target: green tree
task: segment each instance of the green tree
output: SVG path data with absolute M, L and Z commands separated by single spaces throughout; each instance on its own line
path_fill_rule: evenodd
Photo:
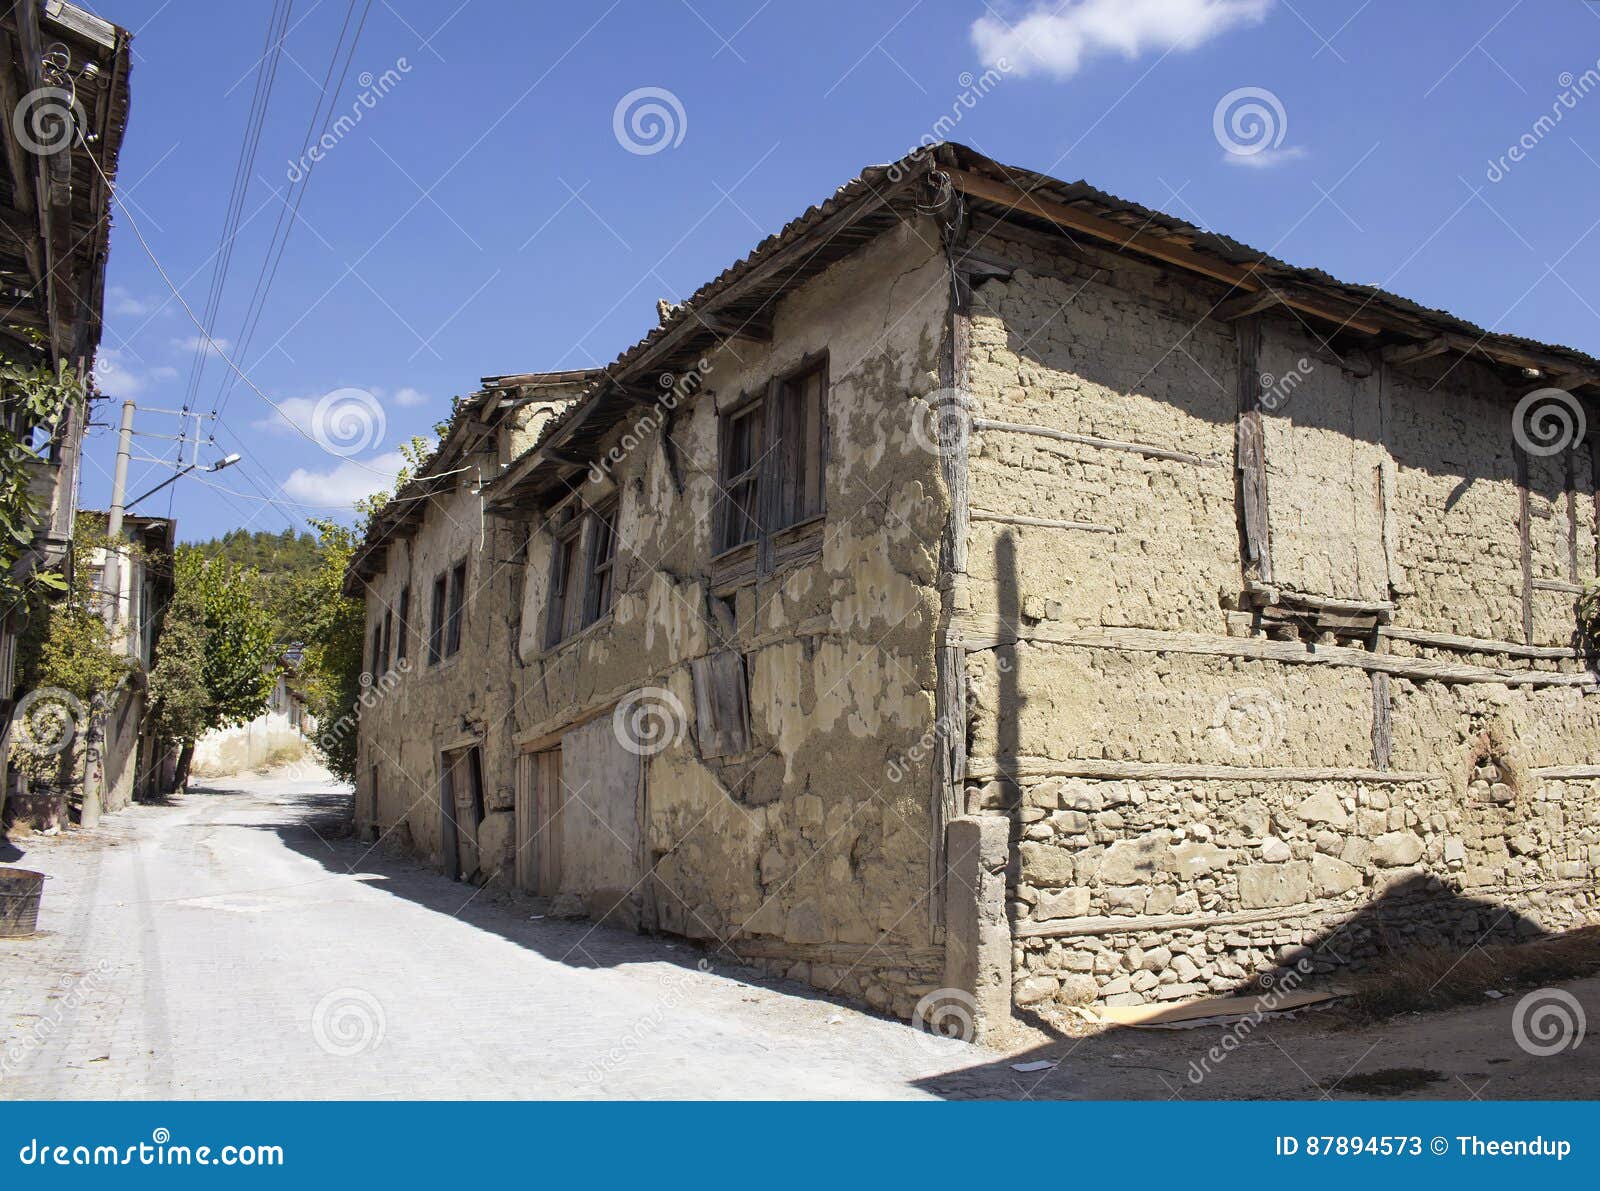
M 357 725 L 364 693 L 365 603 L 343 595 L 344 576 L 372 521 L 394 495 L 386 490 L 356 503 L 357 520 L 354 527 L 319 519 L 310 523 L 318 535 L 319 567 L 299 581 L 289 603 L 290 615 L 305 627 L 301 679 L 318 726 L 313 739 L 330 771 L 347 782 L 355 780 Z M 427 462 L 431 448 L 426 438 L 414 437 L 399 448 L 406 462 L 396 478 L 396 492 Z
M 108 697 L 130 672 L 131 664 L 124 650 L 119 649 L 105 620 L 99 584 L 100 570 L 95 560 L 107 541 L 103 519 L 85 512 L 76 518 L 66 575 L 57 577 L 63 596 L 42 616 L 34 617 L 19 645 L 17 668 L 20 689 L 33 692 L 64 691 L 90 712 L 98 715 Z M 70 783 L 78 779 L 79 750 L 75 747 L 43 754 L 24 748 L 14 750 L 13 759 L 32 779 Z
M 152 686 L 160 721 L 169 725 L 180 750 L 174 785 L 185 785 L 196 739 L 208 731 L 251 720 L 265 709 L 278 675 L 275 664 L 280 654 L 272 615 L 259 599 L 255 573 L 223 558 L 206 558 L 201 551 L 186 546 L 178 551 L 175 563 L 175 594 L 167 609 Z M 196 647 L 199 651 L 198 682 L 195 667 Z

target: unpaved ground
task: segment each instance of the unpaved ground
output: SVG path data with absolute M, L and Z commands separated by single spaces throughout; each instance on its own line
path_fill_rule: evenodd
M 1193 1072 L 1228 1031 L 1217 1026 L 1181 1031 L 1122 1030 L 1005 1055 L 929 1036 L 740 968 L 729 953 L 532 916 L 529 903 L 483 893 L 325 831 L 348 793 L 326 782 L 249 777 L 214 781 L 217 789 L 108 817 L 97 832 L 18 840 L 3 861 L 49 872 L 39 937 L 0 941 L 0 1098 L 111 1097 L 521 1097 L 1002 1098 L 1347 1097 L 1341 1079 L 1390 1068 L 1422 1068 L 1440 1077 L 1403 1095 L 1446 1098 L 1593 1097 L 1600 1095 L 1600 1041 L 1540 1059 L 1519 1049 L 1510 1027 L 1516 996 L 1474 1008 L 1360 1030 L 1336 1029 L 1328 1013 L 1262 1023 L 1196 1082 Z M 1600 979 L 1566 985 L 1593 1017 L 1600 1012 Z M 1012 1063 L 1056 1059 L 1054 1068 L 1022 1074 Z

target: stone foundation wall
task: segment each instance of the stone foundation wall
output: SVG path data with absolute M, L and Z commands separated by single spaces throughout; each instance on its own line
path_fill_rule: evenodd
M 1028 240 L 986 246 L 1022 268 L 975 290 L 969 382 L 976 409 L 969 461 L 972 519 L 958 630 L 967 652 L 970 754 L 965 809 L 1007 821 L 1013 845 L 1008 891 L 1015 1004 L 1045 1011 L 1067 1004 L 1145 1005 L 1229 993 L 1303 958 L 1318 977 L 1361 964 L 1383 949 L 1526 937 L 1600 917 L 1600 699 L 1574 646 L 1574 581 L 1595 572 L 1593 478 L 1586 458 L 1516 461 L 1510 425 L 1516 394 L 1475 363 L 1407 373 L 1317 344 L 1290 318 L 1262 318 L 1255 370 L 1296 380 L 1262 411 L 1272 583 L 1307 596 L 1394 606 L 1381 631 L 1275 628 L 1252 613 L 1236 503 L 1234 447 L 1242 378 L 1236 328 L 1206 317 L 1223 292 L 1168 284 L 1160 270 L 1089 249 L 1062 256 Z

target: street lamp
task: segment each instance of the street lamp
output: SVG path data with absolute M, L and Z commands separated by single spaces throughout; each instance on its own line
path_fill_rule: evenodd
M 193 463 L 184 467 L 167 479 L 139 496 L 127 501 L 123 507 L 124 511 L 171 484 L 190 472 L 196 470 L 209 473 L 220 471 L 240 461 L 241 457 L 237 452 L 226 456 L 213 465 L 205 466 Z

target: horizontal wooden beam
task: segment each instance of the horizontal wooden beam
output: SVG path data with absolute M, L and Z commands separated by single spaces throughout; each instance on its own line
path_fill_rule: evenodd
M 1168 780 L 1324 782 L 1346 781 L 1385 784 L 1433 783 L 1445 780 L 1441 774 L 1346 767 L 1245 766 L 1221 764 L 1145 762 L 1096 759 L 1060 759 L 1036 757 L 969 759 L 965 775 L 969 781 L 985 781 L 1000 777 L 1028 778 L 1071 777 L 1099 780 Z
M 1253 293 L 1248 293 L 1222 301 L 1211 311 L 1211 316 L 1220 321 L 1229 322 L 1261 312 L 1284 303 L 1286 299 L 1282 291 L 1270 287 Z
M 1383 348 L 1381 354 L 1385 362 L 1394 366 L 1406 366 L 1432 358 L 1450 350 L 1450 344 L 1447 336 L 1437 336 L 1421 342 L 1392 345 Z
M 964 170 L 952 168 L 945 170 L 956 188 L 971 196 L 995 202 L 1048 221 L 1235 286 L 1252 293 L 1264 289 L 1268 283 L 1257 273 L 1259 263 L 1243 267 L 1190 249 L 1149 233 L 1130 229 L 1114 221 L 1067 205 L 1041 199 L 1016 187 Z M 1300 311 L 1364 334 L 1378 334 L 1383 328 L 1375 322 L 1329 304 L 1296 296 L 1285 296 L 1285 304 Z

